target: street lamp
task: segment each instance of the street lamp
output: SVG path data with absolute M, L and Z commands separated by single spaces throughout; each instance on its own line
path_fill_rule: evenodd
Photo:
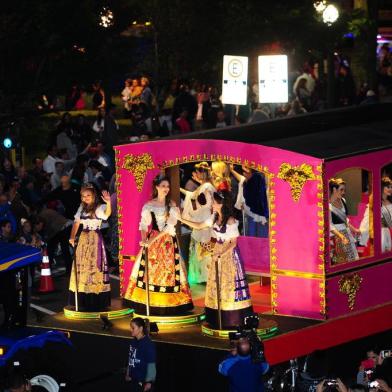
M 322 12 L 322 16 L 324 24 L 325 23 L 329 26 L 336 22 L 339 17 L 339 11 L 335 5 L 331 4 L 330 3 Z

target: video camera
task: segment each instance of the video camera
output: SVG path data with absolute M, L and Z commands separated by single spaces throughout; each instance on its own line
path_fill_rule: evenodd
M 250 344 L 251 350 L 251 358 L 254 363 L 260 363 L 266 361 L 264 350 L 264 346 L 263 342 L 259 338 L 257 334 L 257 330 L 259 323 L 260 317 L 256 314 L 252 314 L 252 315 L 245 317 L 241 326 L 239 326 L 236 332 L 230 332 L 229 337 L 230 341 L 237 341 L 242 338 L 247 338 Z

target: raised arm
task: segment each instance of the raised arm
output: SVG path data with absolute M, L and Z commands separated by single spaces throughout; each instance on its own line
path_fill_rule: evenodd
M 232 163 L 230 166 L 230 171 L 231 173 L 239 183 L 241 181 L 241 177 L 242 177 L 236 170 L 235 172 L 234 166 Z
M 213 221 L 209 220 L 202 222 L 195 222 L 185 219 L 180 216 L 178 219 L 180 221 L 186 225 L 194 229 L 199 230 L 207 228 L 212 226 L 212 222 Z
M 104 213 L 104 220 L 106 220 L 110 217 L 111 213 L 111 198 L 109 192 L 105 191 L 103 191 L 102 194 L 102 200 L 105 202 L 106 206 Z

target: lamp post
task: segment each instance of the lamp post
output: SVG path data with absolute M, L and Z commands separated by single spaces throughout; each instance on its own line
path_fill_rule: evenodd
M 322 22 L 328 26 L 328 36 L 331 37 L 331 41 L 333 41 L 333 35 L 331 30 L 333 25 L 339 18 L 339 10 L 334 4 L 330 4 L 325 0 L 320 1 L 316 1 L 313 3 L 314 7 L 318 13 L 321 17 Z M 328 47 L 327 52 L 327 104 L 328 108 L 333 107 L 335 102 L 335 85 L 334 62 L 334 48 L 329 47 L 329 42 L 327 42 Z M 329 39 L 326 41 L 330 41 Z

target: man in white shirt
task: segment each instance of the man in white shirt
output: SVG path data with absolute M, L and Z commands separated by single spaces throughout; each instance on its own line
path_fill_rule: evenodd
M 56 145 L 52 145 L 48 148 L 47 152 L 48 156 L 44 159 L 43 164 L 43 169 L 46 173 L 51 174 L 55 172 L 55 163 L 58 161 L 62 161 L 61 159 L 57 157 L 57 151 L 58 153 L 57 147 Z

